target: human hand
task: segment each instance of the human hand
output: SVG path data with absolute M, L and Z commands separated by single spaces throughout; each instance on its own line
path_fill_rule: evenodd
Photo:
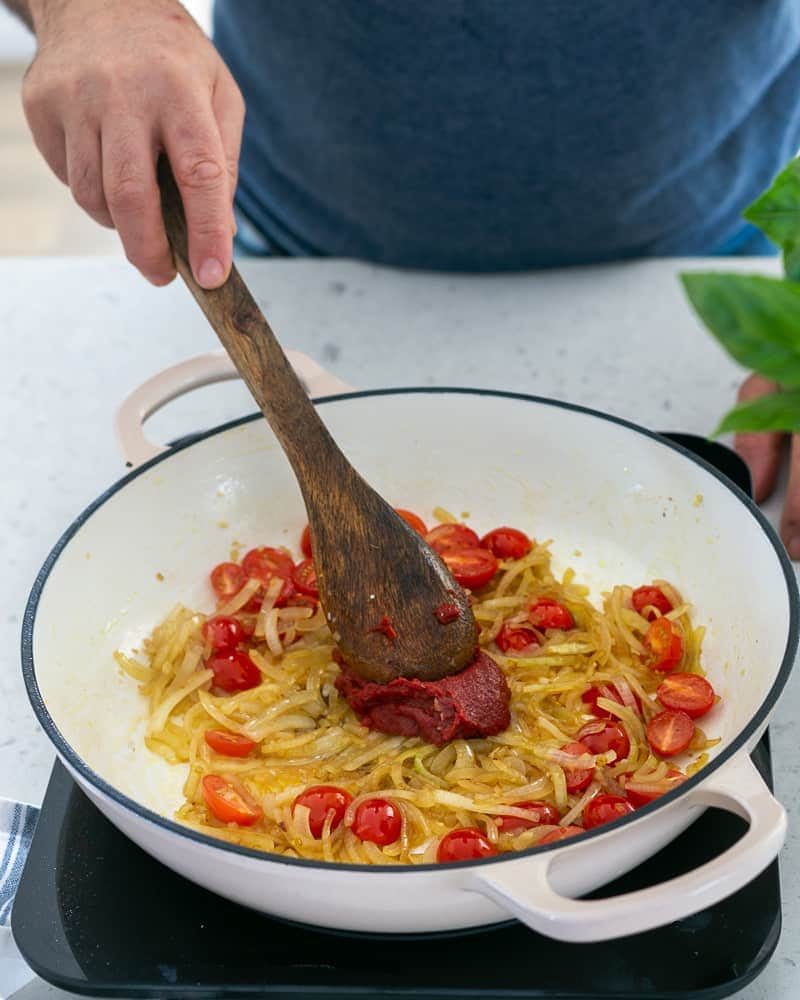
M 778 432 L 761 432 L 757 433 L 741 433 L 736 436 L 735 443 L 736 450 L 749 466 L 753 480 L 754 498 L 759 504 L 771 495 L 776 485 L 789 435 Z M 800 435 L 791 435 L 789 479 L 780 528 L 782 538 L 792 559 L 800 559 Z M 761 375 L 753 374 L 742 384 L 738 396 L 738 402 L 746 402 L 779 390 L 778 384 Z
M 155 165 L 160 152 L 165 150 L 182 196 L 189 232 L 189 258 L 196 280 L 207 289 L 221 285 L 230 269 L 234 228 L 233 206 L 245 105 L 236 83 L 211 43 L 177 0 L 28 0 L 39 48 L 23 82 L 23 107 L 37 147 L 60 180 L 69 186 L 76 201 L 98 222 L 118 230 L 127 258 L 155 285 L 168 284 L 176 273 L 162 220 Z

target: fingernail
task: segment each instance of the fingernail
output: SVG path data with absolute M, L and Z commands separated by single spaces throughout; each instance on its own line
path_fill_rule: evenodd
M 800 535 L 795 535 L 790 538 L 787 546 L 789 554 L 793 560 L 800 560 Z
M 198 273 L 198 280 L 201 285 L 205 287 L 215 287 L 221 284 L 224 278 L 225 273 L 222 263 L 218 260 L 214 258 L 209 258 L 201 263 Z

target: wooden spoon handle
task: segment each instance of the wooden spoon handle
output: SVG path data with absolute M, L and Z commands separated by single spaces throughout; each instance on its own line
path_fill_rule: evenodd
M 211 324 L 279 440 L 297 474 L 304 493 L 307 487 L 312 490 L 320 475 L 319 460 L 325 455 L 324 465 L 339 460 L 353 472 L 322 422 L 265 318 L 235 266 L 222 286 L 210 291 L 197 284 L 189 263 L 187 226 L 181 197 L 166 157 L 161 155 L 158 166 L 158 176 L 165 227 L 173 252 L 177 269 Z

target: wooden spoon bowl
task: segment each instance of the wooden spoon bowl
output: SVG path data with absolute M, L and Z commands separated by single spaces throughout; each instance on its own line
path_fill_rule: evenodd
M 188 259 L 188 235 L 181 199 L 166 158 L 159 160 L 159 180 L 166 231 L 174 253 L 176 267 L 223 344 L 276 435 L 293 468 L 305 502 L 310 525 L 320 598 L 330 627 L 346 664 L 369 680 L 386 682 L 401 676 L 433 681 L 462 670 L 475 656 L 478 630 L 467 596 L 442 561 L 350 465 L 323 424 L 249 290 L 235 266 L 223 286 L 207 291 L 195 281 Z

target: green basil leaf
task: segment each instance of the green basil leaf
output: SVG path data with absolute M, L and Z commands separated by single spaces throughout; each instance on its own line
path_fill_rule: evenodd
M 789 388 L 800 388 L 800 284 L 780 279 L 736 274 L 694 272 L 681 274 L 681 279 L 687 294 L 698 315 L 732 357 L 741 364 L 772 379 Z
M 729 411 L 723 418 L 713 436 L 729 432 L 749 432 L 772 431 L 800 432 L 800 390 L 772 393 L 738 405 Z
M 791 280 L 800 281 L 800 157 L 789 163 L 774 180 L 771 186 L 743 211 L 743 217 L 758 227 L 776 244 L 783 250 L 785 272 Z

